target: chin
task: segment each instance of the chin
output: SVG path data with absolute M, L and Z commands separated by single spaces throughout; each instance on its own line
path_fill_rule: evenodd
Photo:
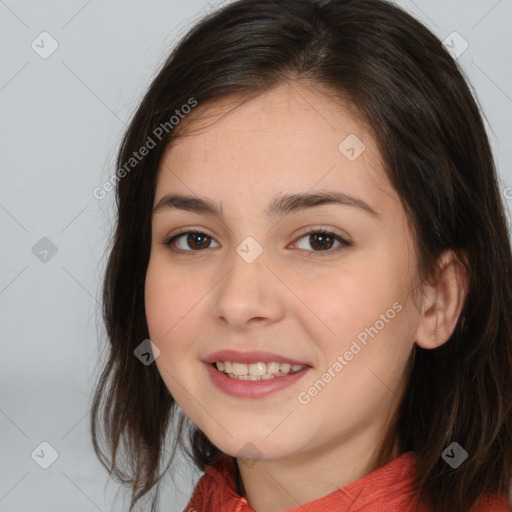
M 252 436 L 246 432 L 237 436 L 235 432 L 231 432 L 234 437 L 225 436 L 217 441 L 209 437 L 210 441 L 220 450 L 228 455 L 241 460 L 246 460 L 250 463 L 259 460 L 271 461 L 286 458 L 296 453 L 296 449 L 292 446 L 287 446 L 283 444 L 285 440 L 276 436 L 271 442 L 269 438 L 266 438 L 260 434 Z

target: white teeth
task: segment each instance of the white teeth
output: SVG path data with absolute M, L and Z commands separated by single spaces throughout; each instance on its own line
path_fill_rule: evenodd
M 266 370 L 268 374 L 277 374 L 279 371 L 280 367 L 280 363 L 274 362 L 268 362 L 266 366 L 267 366 L 267 369 Z
M 266 372 L 266 364 L 262 362 L 257 362 L 259 363 L 252 363 L 248 365 L 249 375 L 254 376 L 261 376 L 265 374 Z
M 247 364 L 241 363 L 232 363 L 232 373 L 237 376 L 244 376 L 249 374 L 247 373 L 249 373 Z
M 287 363 L 282 363 L 280 366 L 280 370 L 284 373 L 289 373 L 291 368 L 291 365 Z
M 218 370 L 228 375 L 229 377 L 241 380 L 267 380 L 272 378 L 284 376 L 295 373 L 305 368 L 305 365 L 292 365 L 288 363 L 280 363 L 273 361 L 266 363 L 262 362 L 252 363 L 248 364 L 228 361 L 220 361 L 215 363 Z

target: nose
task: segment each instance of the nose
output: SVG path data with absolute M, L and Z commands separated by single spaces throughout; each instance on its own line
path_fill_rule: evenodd
M 285 306 L 284 302 L 285 294 L 285 288 L 276 276 L 275 265 L 269 265 L 272 269 L 267 266 L 268 262 L 264 251 L 256 260 L 250 263 L 245 260 L 234 250 L 232 255 L 227 263 L 229 269 L 216 287 L 216 294 L 213 299 L 214 313 L 218 321 L 235 330 L 242 331 L 247 329 L 254 325 L 262 326 L 279 321 L 284 316 Z

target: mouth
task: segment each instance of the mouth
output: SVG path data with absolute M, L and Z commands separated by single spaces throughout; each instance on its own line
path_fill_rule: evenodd
M 211 365 L 217 370 L 232 379 L 256 381 L 263 380 L 268 380 L 276 378 L 281 378 L 298 372 L 306 368 L 306 365 L 298 364 L 282 363 L 275 361 L 264 362 L 262 361 L 248 364 L 240 362 L 226 361 L 217 361 Z
M 287 356 L 263 351 L 251 351 L 221 350 L 204 357 L 203 362 L 212 382 L 217 389 L 228 395 L 245 399 L 259 399 L 293 386 L 313 370 L 312 366 L 304 361 L 293 360 Z

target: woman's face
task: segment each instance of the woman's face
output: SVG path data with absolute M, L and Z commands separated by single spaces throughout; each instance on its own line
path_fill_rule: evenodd
M 221 450 L 233 456 L 251 456 L 269 461 L 351 446 L 355 454 L 374 450 L 400 394 L 405 366 L 412 350 L 420 317 L 412 296 L 416 275 L 414 242 L 398 197 L 388 182 L 374 141 L 361 122 L 334 101 L 299 82 L 291 82 L 248 101 L 200 131 L 177 140 L 165 154 L 157 179 L 152 227 L 152 245 L 145 286 L 145 305 L 150 338 L 161 351 L 155 363 L 168 389 L 188 417 Z M 257 380 L 234 378 L 214 368 L 212 361 L 220 361 L 232 374 L 252 373 Z M 191 196 L 192 200 L 164 199 L 167 195 Z M 338 201 L 320 200 L 320 195 L 328 195 Z M 213 354 L 226 349 L 238 354 Z M 179 233 L 170 246 L 163 243 Z M 186 234 L 193 229 L 202 234 Z

